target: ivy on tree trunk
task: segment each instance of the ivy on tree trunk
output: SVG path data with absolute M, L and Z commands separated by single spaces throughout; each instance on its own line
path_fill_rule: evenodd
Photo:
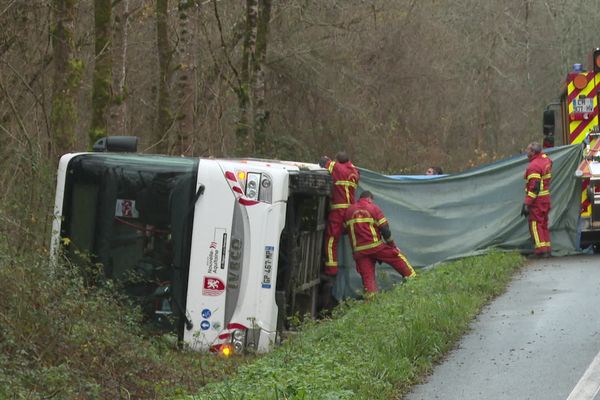
M 112 5 L 110 0 L 94 0 L 95 40 L 95 63 L 93 80 L 92 101 L 92 118 L 89 136 L 91 145 L 101 138 L 107 136 L 107 110 L 112 101 L 111 85 L 112 79 L 112 62 L 111 37 L 111 19 Z
M 265 129 L 269 114 L 265 107 L 266 85 L 265 78 L 266 58 L 271 7 L 271 0 L 259 0 L 259 8 L 254 63 L 253 69 L 254 71 L 254 85 L 252 105 L 253 105 L 253 135 L 256 149 L 261 155 L 268 153 L 270 149 L 267 148 L 268 142 L 265 136 Z
M 74 150 L 76 139 L 75 127 L 77 118 L 77 109 L 75 100 L 82 76 L 83 62 L 75 57 L 74 30 L 75 0 L 53 0 L 54 20 L 54 26 L 51 32 L 51 40 L 54 52 L 54 72 L 52 96 L 52 108 L 50 116 L 51 136 L 50 151 L 53 157 Z
M 156 0 L 156 20 L 157 46 L 159 70 L 159 75 L 157 105 L 158 113 L 155 129 L 154 140 L 158 152 L 168 152 L 168 131 L 172 124 L 173 120 L 173 115 L 170 104 L 170 93 L 169 84 L 171 76 L 170 66 L 172 55 L 168 38 L 168 0 Z
M 176 153 L 181 155 L 193 153 L 195 143 L 194 132 L 195 91 L 194 76 L 196 68 L 193 49 L 195 26 L 196 19 L 194 14 L 195 8 L 195 2 L 191 0 L 179 0 L 178 7 L 178 28 L 179 38 L 176 49 L 177 65 L 175 72 L 175 91 L 177 106 L 177 138 L 174 149 Z

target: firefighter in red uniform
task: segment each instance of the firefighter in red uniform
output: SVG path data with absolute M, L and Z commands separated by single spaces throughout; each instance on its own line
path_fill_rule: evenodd
M 344 214 L 346 210 L 355 200 L 355 193 L 359 180 L 360 174 L 357 168 L 351 162 L 346 152 L 341 151 L 336 154 L 335 162 L 327 157 L 322 157 L 319 163 L 320 166 L 327 169 L 332 176 L 333 186 L 330 204 L 330 211 L 328 215 L 328 221 L 325 236 L 325 249 L 326 256 L 324 272 L 328 275 L 335 276 L 338 271 L 337 249 L 339 240 L 344 231 Z
M 376 261 L 388 263 L 405 278 L 415 277 L 416 273 L 406 258 L 396 246 L 392 238 L 388 223 L 382 211 L 373 201 L 372 192 L 366 191 L 361 193 L 359 201 L 348 208 L 345 213 L 345 225 L 350 238 L 357 270 L 362 278 L 364 288 L 366 292 L 378 292 L 375 273 L 375 265 Z
M 550 232 L 548 226 L 548 217 L 551 207 L 550 191 L 552 160 L 543 152 L 540 143 L 532 143 L 527 146 L 527 156 L 530 161 L 526 170 L 525 175 L 526 186 L 525 189 L 526 194 L 521 214 L 528 217 L 529 229 L 535 245 L 534 255 L 538 257 L 549 257 L 551 254 L 551 243 Z

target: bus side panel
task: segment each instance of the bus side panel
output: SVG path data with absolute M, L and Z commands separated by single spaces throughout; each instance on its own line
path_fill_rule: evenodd
M 275 342 L 278 310 L 275 300 L 277 269 L 281 233 L 285 224 L 286 203 L 280 202 L 272 205 L 262 204 L 247 207 L 249 232 L 246 236 L 246 247 L 243 278 L 242 278 L 240 295 L 231 322 L 240 324 L 249 328 L 248 345 L 256 348 L 260 352 L 267 352 Z

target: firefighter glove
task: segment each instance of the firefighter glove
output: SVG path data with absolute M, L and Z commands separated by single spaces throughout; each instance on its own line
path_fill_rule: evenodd
M 529 210 L 527 205 L 523 203 L 520 215 L 524 217 L 528 217 L 529 215 Z

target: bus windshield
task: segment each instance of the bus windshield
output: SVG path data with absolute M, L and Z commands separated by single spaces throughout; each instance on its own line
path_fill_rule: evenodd
M 65 255 L 73 262 L 81 266 L 102 266 L 98 277 L 112 279 L 141 306 L 147 321 L 156 323 L 164 330 L 175 330 L 183 324 L 189 260 L 193 205 L 198 168 L 198 159 L 130 154 L 93 153 L 75 156 L 70 162 L 67 169 L 61 228 L 62 243 L 66 244 Z

